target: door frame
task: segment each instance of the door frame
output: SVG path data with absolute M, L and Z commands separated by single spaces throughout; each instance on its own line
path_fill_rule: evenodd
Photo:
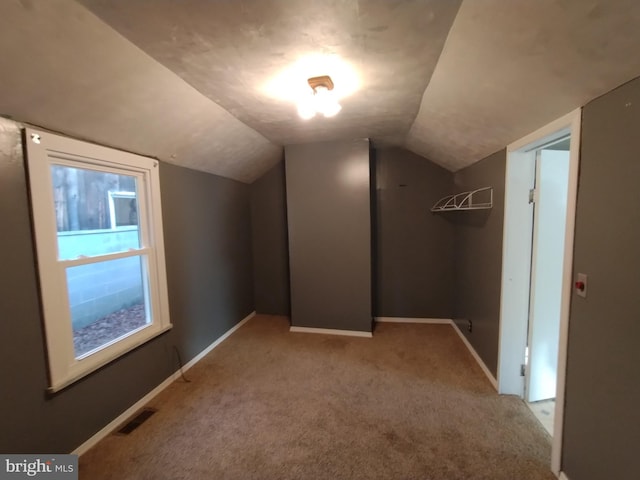
M 510 209 L 510 202 L 523 193 L 523 182 L 518 183 L 518 168 L 522 169 L 523 162 L 530 161 L 535 149 L 558 137 L 570 133 L 570 158 L 563 270 L 563 283 L 561 309 L 554 429 L 552 444 L 551 469 L 557 476 L 560 472 L 561 463 L 568 329 L 572 283 L 573 251 L 580 151 L 581 107 L 507 146 L 506 162 L 502 273 L 498 367 L 498 392 L 504 394 L 524 395 L 524 380 L 520 373 L 520 365 L 524 364 L 524 354 L 527 343 L 527 325 L 530 288 L 531 252 L 531 241 L 528 246 L 519 241 L 528 232 L 522 231 L 521 206 L 519 211 L 515 203 Z M 533 216 L 531 216 L 531 228 L 533 228 Z

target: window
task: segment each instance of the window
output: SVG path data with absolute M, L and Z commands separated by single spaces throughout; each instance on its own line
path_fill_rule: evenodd
M 168 308 L 159 184 L 158 164 L 155 160 L 27 128 L 26 135 L 29 177 L 50 375 L 50 391 L 57 391 L 170 328 Z
M 110 223 L 112 229 L 123 226 L 138 225 L 137 204 L 136 196 L 135 192 L 112 192 L 108 192 L 109 196 Z

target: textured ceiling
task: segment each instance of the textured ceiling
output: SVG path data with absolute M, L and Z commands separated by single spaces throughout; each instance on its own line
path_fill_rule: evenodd
M 517 140 L 640 74 L 640 2 L 636 0 L 557 0 L 515 1 L 493 0 L 472 1 L 466 0 L 460 9 L 436 69 L 423 97 L 419 113 L 406 139 L 407 148 L 454 171 L 477 161 Z
M 0 114 L 90 140 L 162 159 L 166 161 L 240 180 L 249 183 L 282 158 L 282 149 L 240 121 L 137 48 L 79 4 L 66 0 L 40 0 L 24 1 L 0 0 Z
M 636 0 L 474 0 L 330 0 L 0 0 L 0 114 L 79 137 L 246 182 L 252 182 L 282 157 L 282 144 L 369 137 L 377 144 L 399 144 L 453 171 L 470 164 L 640 74 L 640 3 Z M 298 119 L 293 100 L 297 83 L 317 74 L 330 74 L 345 94 L 342 113 L 333 118 Z
M 452 0 L 337 0 L 321 1 L 299 0 L 253 0 L 235 1 L 171 0 L 140 1 L 120 0 L 84 0 L 82 3 L 140 48 L 239 119 L 275 143 L 288 144 L 351 138 L 406 134 L 417 114 L 421 99 L 436 64 L 460 3 Z M 296 114 L 295 102 L 287 98 L 273 98 L 264 91 L 267 84 L 302 59 L 319 54 L 335 55 L 354 69 L 360 88 L 342 101 L 343 109 L 339 116 L 329 119 L 317 117 L 310 121 L 301 121 Z M 306 87 L 306 78 L 327 74 L 336 80 L 336 89 L 341 87 L 340 73 L 320 60 L 305 66 L 300 85 Z

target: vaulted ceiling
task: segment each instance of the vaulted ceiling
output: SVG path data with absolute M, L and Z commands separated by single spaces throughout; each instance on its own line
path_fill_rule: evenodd
M 455 172 L 640 74 L 640 2 L 633 0 L 237 0 L 1 0 L 0 11 L 0 114 L 64 133 L 246 182 L 252 182 L 282 158 L 282 145 L 368 137 L 377 145 L 400 145 Z M 296 113 L 295 94 L 311 76 L 331 74 L 344 109 L 335 117 L 301 120 Z

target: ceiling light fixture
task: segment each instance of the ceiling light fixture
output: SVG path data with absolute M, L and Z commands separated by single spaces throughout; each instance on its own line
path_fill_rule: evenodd
M 333 92 L 334 86 L 333 82 L 329 76 L 322 76 L 309 78 L 307 81 L 312 90 L 309 95 L 304 96 L 298 103 L 298 112 L 301 118 L 306 119 L 313 118 L 318 112 L 326 117 L 334 117 L 342 108 Z

